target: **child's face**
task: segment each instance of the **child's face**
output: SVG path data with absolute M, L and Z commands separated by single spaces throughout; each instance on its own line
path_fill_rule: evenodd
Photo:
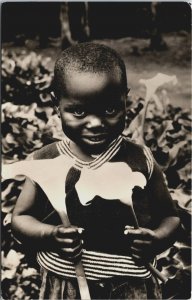
M 66 87 L 66 96 L 61 97 L 59 105 L 60 112 L 63 130 L 67 137 L 70 139 L 85 152 L 91 154 L 102 152 L 108 144 L 120 134 L 122 133 L 125 125 L 125 112 L 126 94 L 122 94 L 122 90 L 120 80 L 118 74 L 95 73 L 71 71 L 67 76 L 65 83 Z

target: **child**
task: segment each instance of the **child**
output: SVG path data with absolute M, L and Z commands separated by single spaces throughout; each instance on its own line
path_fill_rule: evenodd
M 35 151 L 33 156 L 36 172 L 47 179 L 47 186 L 51 189 L 53 197 L 57 197 L 59 192 L 59 183 L 66 195 L 64 200 L 71 226 L 66 228 L 62 225 L 59 217 L 53 208 L 47 196 L 48 192 L 41 186 L 41 180 L 34 181 L 34 176 L 26 179 L 25 184 L 15 207 L 12 219 L 12 229 L 16 237 L 22 242 L 35 246 L 38 252 L 37 259 L 42 269 L 42 285 L 39 299 L 76 299 L 80 297 L 73 263 L 82 260 L 92 299 L 161 299 L 161 294 L 157 281 L 151 274 L 146 265 L 159 253 L 165 250 L 174 242 L 177 229 L 179 225 L 179 219 L 168 191 L 161 171 L 147 147 L 140 146 L 123 137 L 122 133 L 125 125 L 126 103 L 128 91 L 125 64 L 115 51 L 105 46 L 92 43 L 83 43 L 71 47 L 62 52 L 55 65 L 54 76 L 54 99 L 66 138 L 62 141 L 53 143 Z M 134 229 L 135 223 L 132 210 L 118 198 L 118 189 L 116 184 L 124 180 L 127 184 L 127 193 L 131 195 L 135 212 L 139 223 L 139 229 Z M 91 174 L 99 174 L 101 180 L 97 185 L 98 190 L 90 196 L 89 191 L 92 178 Z M 125 166 L 130 178 L 117 174 L 114 167 L 118 165 Z M 103 195 L 106 185 L 114 192 L 114 198 Z M 80 196 L 80 188 L 88 197 L 86 202 L 84 196 Z M 68 160 L 74 162 L 70 168 L 67 164 Z M 46 164 L 40 164 L 42 158 Z M 81 186 L 84 179 L 84 188 Z

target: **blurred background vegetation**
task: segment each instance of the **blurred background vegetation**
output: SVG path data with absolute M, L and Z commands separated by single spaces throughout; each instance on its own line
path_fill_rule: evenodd
M 37 2 L 8 2 L 2 4 L 2 110 L 2 162 L 8 163 L 27 158 L 30 153 L 46 144 L 63 137 L 60 122 L 52 106 L 50 95 L 54 62 L 60 51 L 70 45 L 85 41 L 92 41 L 105 44 L 117 50 L 124 59 L 128 74 L 128 84 L 131 89 L 127 114 L 127 123 L 125 134 L 129 137 L 140 141 L 150 147 L 156 159 L 166 174 L 168 187 L 177 206 L 182 223 L 177 243 L 158 258 L 158 267 L 169 279 L 163 289 L 164 299 L 189 299 L 191 288 L 190 261 L 190 239 L 191 164 L 191 54 L 190 50 L 191 42 L 191 7 L 185 2 Z M 21 189 L 23 181 L 7 180 L 2 182 L 2 291 L 3 299 L 37 299 L 40 282 L 39 271 L 32 253 L 14 240 L 11 234 L 10 223 L 12 211 Z M 146 85 L 158 83 L 147 104 L 145 99 Z M 156 76 L 157 72 L 171 77 L 163 76 L 162 84 Z M 152 81 L 144 81 L 156 77 Z

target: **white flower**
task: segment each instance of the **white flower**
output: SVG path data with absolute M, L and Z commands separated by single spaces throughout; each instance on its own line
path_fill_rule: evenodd
M 7 256 L 4 255 L 4 251 L 2 251 L 2 266 L 7 269 L 11 269 L 10 270 L 18 267 L 22 258 L 24 257 L 24 254 L 23 254 L 19 252 L 14 251 L 16 250 L 11 249 L 7 255 Z
M 13 279 L 15 277 L 16 273 L 16 268 L 11 269 L 13 270 L 2 270 L 2 274 L 1 281 L 3 281 L 5 279 Z
M 38 275 L 38 273 L 36 269 L 32 268 L 25 268 L 24 270 L 23 268 L 22 277 L 26 278 L 25 277 L 33 276 L 34 275 Z

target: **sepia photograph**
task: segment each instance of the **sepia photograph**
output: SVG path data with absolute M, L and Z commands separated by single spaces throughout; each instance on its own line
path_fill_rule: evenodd
M 179 1 L 151 1 L 141 2 L 121 1 L 55 1 L 2 1 L 1 6 L 1 139 L 2 143 L 1 178 L 1 300 L 39 300 L 144 299 L 190 299 L 191 295 L 191 115 L 191 7 L 189 2 Z

